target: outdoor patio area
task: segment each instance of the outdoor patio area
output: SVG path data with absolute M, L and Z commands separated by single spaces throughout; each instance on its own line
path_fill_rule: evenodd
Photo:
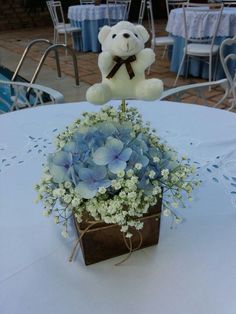
M 76 87 L 74 81 L 74 72 L 73 63 L 70 55 L 66 55 L 64 49 L 60 53 L 61 70 L 63 74 L 62 80 L 57 78 L 55 58 L 53 52 L 46 59 L 36 83 L 54 88 L 61 92 L 65 97 L 65 101 L 70 102 L 76 102 L 84 100 L 86 91 L 89 86 L 100 81 L 101 77 L 97 64 L 98 58 L 98 53 L 86 52 L 80 52 L 76 51 L 80 82 L 80 86 Z M 33 29 L 24 29 L 0 32 L 0 61 L 2 65 L 7 67 L 14 72 L 22 54 L 28 43 L 33 40 L 41 38 L 53 41 L 53 26 L 41 27 Z M 156 61 L 152 66 L 147 78 L 158 78 L 163 81 L 165 90 L 172 88 L 176 77 L 176 73 L 170 71 L 170 63 L 167 52 L 163 58 L 164 47 L 156 47 Z M 30 81 L 35 70 L 45 50 L 45 45 L 35 45 L 29 53 L 25 64 L 19 74 Z M 214 106 L 222 93 L 222 89 L 217 87 L 212 89 L 209 93 L 208 104 Z M 180 77 L 177 86 L 202 82 L 207 81 L 197 77 L 188 77 Z M 156 30 L 158 36 L 166 35 L 166 20 L 158 20 L 156 23 Z M 194 95 L 194 98 L 191 93 L 185 95 L 184 102 L 188 103 L 197 102 L 202 105 L 202 100 L 197 99 Z M 230 106 L 227 99 L 219 108 L 226 109 Z M 143 23 L 147 26 L 147 21 Z M 70 46 L 73 46 L 70 40 Z

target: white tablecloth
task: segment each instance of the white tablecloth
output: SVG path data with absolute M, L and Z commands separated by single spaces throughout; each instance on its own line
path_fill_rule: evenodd
M 119 267 L 114 266 L 120 257 L 85 267 L 80 252 L 74 262 L 69 263 L 68 258 L 71 252 L 72 240 L 63 239 L 60 234 L 60 228 L 53 224 L 52 219 L 43 217 L 41 205 L 35 205 L 33 201 L 36 195 L 32 185 L 38 182 L 42 169 L 41 165 L 47 153 L 53 151 L 53 138 L 84 111 L 98 110 L 101 108 L 85 103 L 75 104 L 53 105 L 18 111 L 0 116 L 0 253 L 0 314 L 7 314 L 89 314 L 93 313 L 112 314 L 236 314 L 236 240 L 236 210 L 235 206 L 236 154 L 236 114 L 205 107 L 158 101 L 150 103 L 129 101 L 138 107 L 145 120 L 149 121 L 158 131 L 159 135 L 182 153 L 187 154 L 198 167 L 203 182 L 201 187 L 193 192 L 194 201 L 189 203 L 186 209 L 178 212 L 186 219 L 183 223 L 171 229 L 171 220 L 163 217 L 161 223 L 160 241 L 158 245 L 134 252 L 128 261 Z
M 200 24 L 205 25 L 204 30 L 205 33 L 200 35 L 206 37 L 211 35 L 213 22 L 216 17 L 216 13 L 213 11 L 207 17 L 205 13 L 193 12 L 188 12 L 187 18 L 189 37 L 195 37 L 198 33 L 199 29 L 201 29 Z M 224 8 L 222 15 L 220 24 L 219 29 L 217 33 L 217 36 L 225 37 L 232 36 L 236 35 L 236 8 L 230 7 L 232 8 Z M 184 28 L 183 9 L 181 8 L 171 10 L 168 20 L 166 30 L 174 36 L 178 36 L 185 37 Z
M 98 6 L 92 5 L 82 5 L 70 6 L 68 10 L 68 18 L 71 20 L 77 21 L 92 20 L 97 20 L 109 18 L 107 16 L 107 6 L 104 4 L 101 5 L 96 5 Z M 124 7 L 123 5 L 109 5 L 109 15 L 110 19 L 118 20 L 122 20 L 123 19 Z

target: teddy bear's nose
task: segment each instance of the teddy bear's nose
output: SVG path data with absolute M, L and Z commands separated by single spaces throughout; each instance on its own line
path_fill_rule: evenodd
M 130 34 L 126 33 L 125 34 L 124 32 L 123 37 L 128 38 L 130 37 Z

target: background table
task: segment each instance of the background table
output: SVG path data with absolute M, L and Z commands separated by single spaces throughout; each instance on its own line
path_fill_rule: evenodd
M 107 24 L 108 24 L 107 9 L 106 3 L 99 5 L 81 5 L 73 6 L 69 7 L 68 12 L 68 17 L 72 25 L 81 27 L 82 31 L 82 43 L 78 34 L 74 34 L 74 41 L 75 49 L 86 52 L 89 51 L 95 52 L 99 52 L 101 48 L 97 38 L 99 30 L 99 28 Z M 123 20 L 124 5 L 109 5 L 109 15 L 111 20 Z
M 96 111 L 101 108 L 87 103 L 54 105 L 18 111 L 0 116 L 0 170 L 0 249 L 1 253 L 0 266 L 0 314 L 76 314 L 80 313 L 87 314 L 95 313 L 108 314 L 157 314 L 235 314 L 236 304 L 235 292 L 236 288 L 236 220 L 235 195 L 236 161 L 236 123 L 235 114 L 205 107 L 167 102 L 133 102 L 129 103 L 138 107 L 145 120 L 150 122 L 157 129 L 158 134 L 181 153 L 187 154 L 200 169 L 200 174 L 204 184 L 193 193 L 194 201 L 188 204 L 187 209 L 177 211 L 185 218 L 185 222 L 171 229 L 171 219 L 162 217 L 159 245 L 134 252 L 128 261 L 119 267 L 113 265 L 122 259 L 119 257 L 86 267 L 79 252 L 75 262 L 69 263 L 68 258 L 71 252 L 73 239 L 62 239 L 60 227 L 53 224 L 53 219 L 43 217 L 41 205 L 35 205 L 33 201 L 36 195 L 33 186 L 39 180 L 45 155 L 54 150 L 52 143 L 55 135 L 76 119 L 84 111 Z
M 172 72 L 177 72 L 179 68 L 182 59 L 183 53 L 183 49 L 185 45 L 185 41 L 183 10 L 182 8 L 180 8 L 171 10 L 168 21 L 166 29 L 174 38 L 174 43 L 172 52 L 171 63 L 170 67 Z M 235 36 L 236 32 L 236 8 L 232 7 L 230 8 L 224 8 L 219 28 L 216 39 L 216 44 L 220 45 L 222 41 L 226 38 Z M 214 19 L 215 12 L 212 12 L 207 18 L 203 19 L 201 13 L 197 12 L 192 14 L 190 18 L 187 21 L 189 28 L 189 36 L 197 37 L 200 22 L 205 26 L 205 37 L 209 36 L 212 25 L 212 18 Z M 199 77 L 208 78 L 208 65 L 202 62 L 195 60 L 194 61 L 191 57 L 189 67 L 189 74 Z M 225 77 L 223 69 L 220 65 L 218 62 L 217 79 Z M 230 67 L 232 72 L 234 73 L 236 66 L 236 62 L 232 62 Z M 185 69 L 183 68 L 182 74 L 185 73 Z M 234 52 L 236 54 L 236 47 Z M 188 17 L 190 16 L 188 12 Z

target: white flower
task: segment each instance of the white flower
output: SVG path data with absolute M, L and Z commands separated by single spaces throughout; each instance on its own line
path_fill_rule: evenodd
M 167 179 L 169 174 L 169 170 L 168 169 L 164 169 L 161 171 L 161 175 L 162 175 L 164 179 Z
M 71 203 L 73 207 L 77 207 L 80 203 L 80 199 L 78 198 L 74 198 Z
M 51 211 L 50 213 L 50 210 L 44 210 L 43 212 L 43 216 L 47 216 L 46 217 L 50 215 Z
M 64 195 L 66 191 L 64 189 L 60 188 L 53 190 L 53 196 L 56 197 L 60 197 Z
M 125 172 L 123 169 L 121 172 L 120 170 L 117 174 L 118 177 L 120 178 L 124 177 L 125 173 Z
M 153 156 L 153 160 L 155 163 L 159 163 L 160 162 L 160 158 L 155 156 L 154 158 Z
M 135 172 L 131 169 L 130 168 L 127 172 L 127 176 L 130 177 L 132 177 L 134 173 Z
M 42 177 L 42 181 L 43 180 L 47 182 L 51 180 L 52 178 L 52 176 L 48 174 L 44 174 Z
M 140 163 L 136 163 L 135 165 L 135 169 L 140 170 L 142 169 L 142 164 Z
M 71 182 L 67 181 L 64 183 L 65 188 L 69 189 L 72 185 Z
M 178 202 L 174 202 L 171 204 L 173 208 L 177 208 L 179 206 Z
M 180 217 L 176 217 L 175 219 L 175 223 L 179 224 L 184 220 Z
M 117 190 L 121 189 L 121 185 L 119 181 L 115 180 L 112 180 L 112 187 L 116 190 Z
M 129 193 L 128 193 L 127 197 L 130 199 L 135 199 L 136 197 L 136 192 L 131 192 Z
M 58 216 L 54 216 L 54 223 L 57 224 L 59 223 L 59 217 Z
M 65 195 L 63 198 L 64 202 L 68 204 L 70 203 L 72 199 L 70 195 Z
M 170 216 L 171 214 L 171 210 L 170 210 L 167 208 L 163 210 L 163 215 L 166 216 Z
M 64 238 L 68 238 L 68 234 L 69 235 L 66 229 L 64 229 L 61 233 L 61 234 Z
M 131 238 L 133 236 L 132 233 L 128 232 L 128 234 L 127 232 L 125 236 L 127 237 L 125 238 Z
M 151 170 L 149 173 L 149 178 L 153 179 L 154 178 L 156 174 L 155 171 Z
M 104 187 L 99 187 L 98 192 L 101 194 L 105 194 L 106 192 L 106 188 Z
M 126 226 L 122 226 L 121 228 L 121 232 L 127 232 L 128 230 L 128 226 L 124 225 Z

